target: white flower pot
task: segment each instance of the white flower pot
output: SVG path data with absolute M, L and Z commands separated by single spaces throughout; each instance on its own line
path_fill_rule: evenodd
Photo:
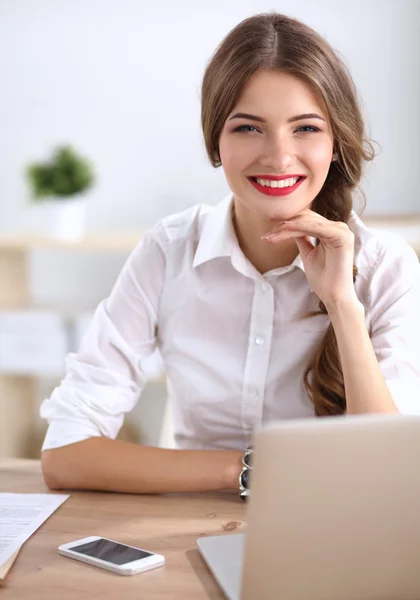
M 41 228 L 43 234 L 58 239 L 66 241 L 75 241 L 81 239 L 85 235 L 86 227 L 86 216 L 87 202 L 86 198 L 78 196 L 74 196 L 69 198 L 47 198 L 33 206 L 32 213 L 36 212 L 35 220 L 38 224 L 37 229 Z

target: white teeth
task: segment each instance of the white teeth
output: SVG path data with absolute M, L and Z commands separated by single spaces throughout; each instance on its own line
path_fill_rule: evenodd
M 296 178 L 292 178 L 281 180 L 269 180 L 261 179 L 257 178 L 256 180 L 260 185 L 273 188 L 280 188 L 293 186 L 297 182 L 299 178 L 295 177 Z

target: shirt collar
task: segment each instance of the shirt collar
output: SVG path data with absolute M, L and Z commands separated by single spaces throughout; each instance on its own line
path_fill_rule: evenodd
M 232 222 L 232 213 L 233 195 L 229 194 L 217 205 L 210 212 L 206 218 L 194 258 L 193 265 L 194 268 L 214 258 L 237 255 L 241 252 Z M 290 265 L 274 269 L 268 272 L 273 275 L 283 273 L 290 270 L 294 267 L 298 267 L 305 273 L 304 265 L 300 253 L 296 257 Z M 310 237 L 311 242 L 315 244 L 316 237 Z M 350 216 L 354 218 L 355 212 L 353 209 Z
M 235 245 L 239 245 L 238 244 L 232 221 L 232 202 L 233 196 L 229 194 L 207 214 L 203 228 L 195 254 L 193 264 L 194 268 L 208 261 L 218 257 L 231 256 Z

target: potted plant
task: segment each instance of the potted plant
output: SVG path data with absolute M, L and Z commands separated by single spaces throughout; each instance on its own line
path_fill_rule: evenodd
M 33 203 L 43 208 L 43 227 L 47 226 L 48 234 L 61 239 L 77 239 L 83 236 L 85 231 L 86 211 L 86 193 L 92 186 L 94 182 L 94 175 L 90 161 L 80 155 L 70 146 L 61 146 L 56 148 L 50 160 L 44 163 L 39 162 L 28 165 L 26 172 L 27 178 L 32 191 Z

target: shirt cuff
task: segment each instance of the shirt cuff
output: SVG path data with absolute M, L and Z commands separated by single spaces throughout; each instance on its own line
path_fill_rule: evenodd
M 101 437 L 100 433 L 96 427 L 87 423 L 81 427 L 80 423 L 72 423 L 68 421 L 53 420 L 49 425 L 41 450 L 41 452 L 45 450 L 52 449 L 64 446 L 88 439 L 92 437 Z

